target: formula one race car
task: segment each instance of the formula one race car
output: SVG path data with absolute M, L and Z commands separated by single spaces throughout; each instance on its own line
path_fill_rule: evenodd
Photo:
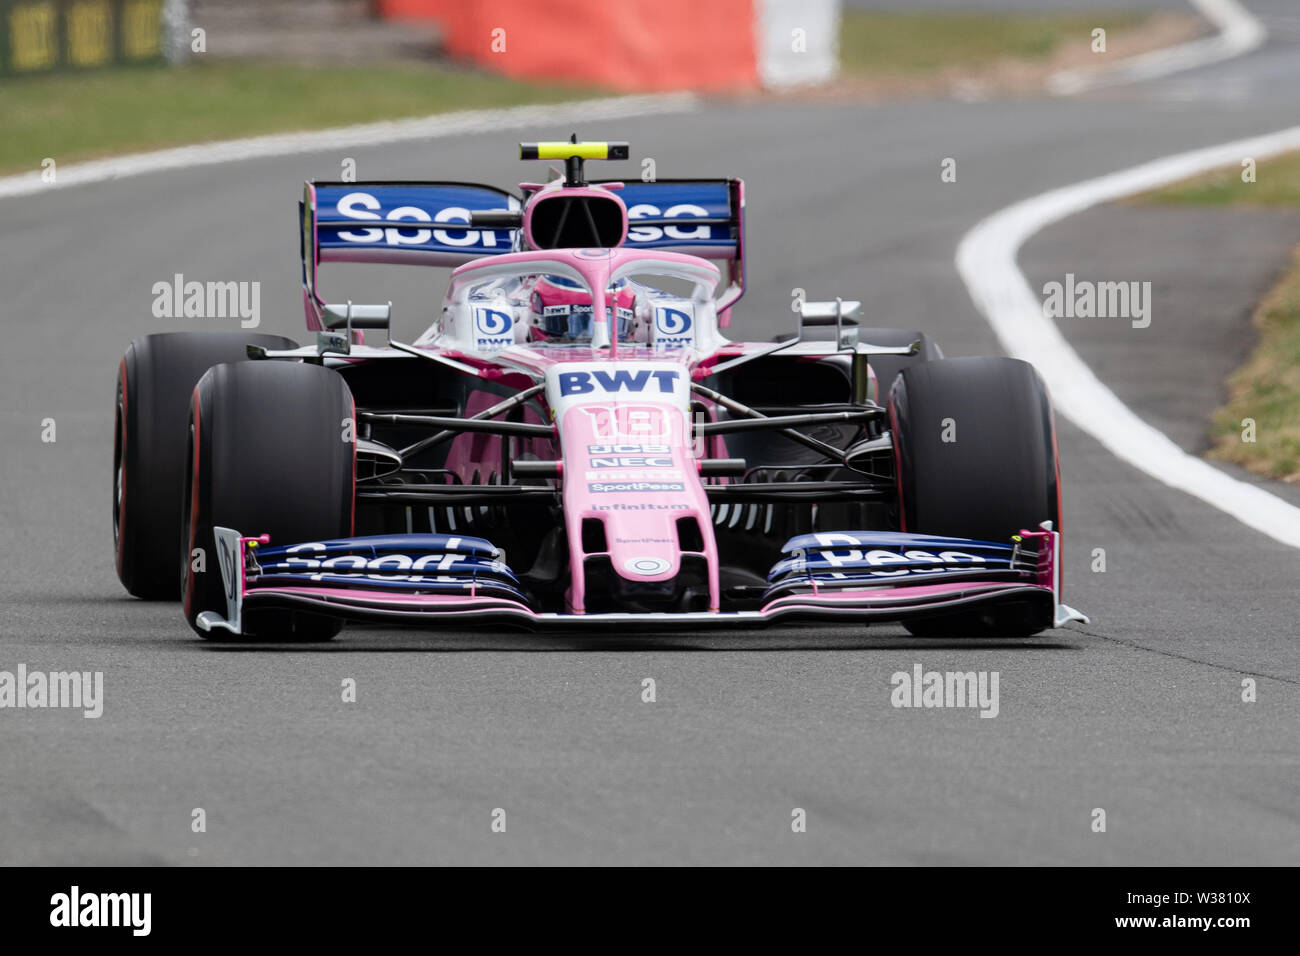
M 1085 617 L 1060 602 L 1060 485 L 1053 417 L 1044 384 L 1030 364 L 1004 358 L 949 358 L 922 332 L 860 327 L 858 301 L 804 302 L 796 335 L 768 343 L 727 338 L 744 285 L 744 185 L 739 179 L 586 182 L 584 160 L 628 158 L 627 143 L 581 143 L 522 143 L 522 158 L 562 161 L 549 183 L 521 185 L 521 193 L 452 182 L 307 183 L 300 207 L 304 300 L 312 347 L 263 334 L 175 333 L 139 337 L 127 348 L 118 379 L 114 477 L 114 527 L 118 574 L 130 593 L 151 599 L 181 597 L 193 630 L 207 638 L 328 639 L 348 620 L 439 628 L 487 624 L 618 632 L 805 622 L 900 621 L 917 635 L 1027 635 Z M 390 305 L 329 304 L 320 295 L 318 268 L 330 260 L 455 266 L 440 314 L 414 344 L 391 340 Z

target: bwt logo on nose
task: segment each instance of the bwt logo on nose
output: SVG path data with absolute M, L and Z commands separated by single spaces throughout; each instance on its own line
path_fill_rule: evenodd
M 597 390 L 608 393 L 628 392 L 639 393 L 647 390 L 652 380 L 658 382 L 658 392 L 671 394 L 680 373 L 676 370 L 653 371 L 648 369 L 639 371 L 621 370 L 610 372 L 601 370 L 560 373 L 558 379 L 561 396 L 593 393 Z

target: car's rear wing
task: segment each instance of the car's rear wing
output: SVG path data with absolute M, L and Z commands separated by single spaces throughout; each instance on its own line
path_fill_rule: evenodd
M 738 179 L 660 179 L 650 182 L 626 181 L 617 192 L 628 210 L 629 227 L 624 246 L 628 248 L 651 249 L 660 248 L 728 263 L 727 283 L 717 305 L 721 325 L 727 325 L 725 311 L 741 297 L 744 287 L 744 182 Z M 593 186 L 615 184 L 611 182 L 592 182 Z
M 518 212 L 522 207 L 519 197 L 491 186 L 450 182 L 307 182 L 299 208 L 303 286 L 308 329 L 318 330 L 323 327 L 321 318 L 325 303 L 318 293 L 317 271 L 320 263 L 333 261 L 454 266 L 481 257 L 518 251 L 518 230 L 470 225 L 471 213 L 483 211 Z
M 523 202 L 514 194 L 491 186 L 451 182 L 307 182 L 299 209 L 304 302 L 308 329 L 321 331 L 326 303 L 319 293 L 318 268 L 322 262 L 370 262 L 454 267 L 479 258 L 521 250 Z M 743 294 L 743 181 L 703 179 L 594 184 L 611 187 L 627 207 L 629 224 L 624 247 L 644 249 L 665 249 L 729 263 L 728 282 L 717 304 L 721 324 L 726 325 L 726 311 Z

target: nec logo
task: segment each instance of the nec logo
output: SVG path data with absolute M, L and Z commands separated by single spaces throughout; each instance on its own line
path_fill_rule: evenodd
M 644 369 L 638 371 L 620 370 L 609 372 L 601 370 L 560 373 L 558 379 L 561 396 L 587 394 L 599 391 L 607 393 L 629 392 L 638 393 L 645 391 L 650 387 L 652 381 L 657 382 L 659 393 L 671 394 L 680 372 L 676 370 L 655 371 Z
M 613 468 L 670 468 L 674 466 L 674 462 L 671 456 L 640 456 L 613 456 L 591 457 L 589 466 L 594 469 Z

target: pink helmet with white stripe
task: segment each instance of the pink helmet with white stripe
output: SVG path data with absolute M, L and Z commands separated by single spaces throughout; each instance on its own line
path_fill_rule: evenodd
M 533 283 L 530 298 L 534 335 L 562 341 L 581 342 L 590 341 L 592 334 L 592 295 L 582 283 L 566 277 L 554 275 L 539 275 Z M 627 279 L 616 280 L 606 294 L 607 311 L 613 314 L 609 315 L 611 334 L 616 334 L 619 340 L 631 339 L 635 326 L 635 291 Z

